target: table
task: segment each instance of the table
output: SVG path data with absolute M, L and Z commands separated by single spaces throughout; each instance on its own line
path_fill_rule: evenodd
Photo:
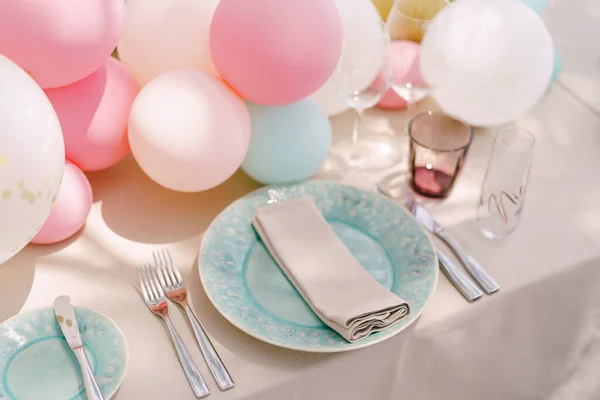
M 201 236 L 211 221 L 228 203 L 259 186 L 239 171 L 221 187 L 203 193 L 184 194 L 167 191 L 149 180 L 130 157 L 110 170 L 89 174 L 96 199 L 85 228 L 75 238 L 53 246 L 30 246 L 0 268 L 0 322 L 21 311 L 50 306 L 57 295 L 69 293 L 74 304 L 93 308 L 110 316 L 119 324 L 128 340 L 130 359 L 127 375 L 115 400 L 194 399 L 171 345 L 164 324 L 147 310 L 136 290 L 135 264 L 148 260 L 152 250 L 168 246 L 182 270 L 191 292 L 191 302 L 238 385 L 230 392 L 220 392 L 210 377 L 181 309 L 172 307 L 172 317 L 211 387 L 211 399 L 440 399 L 511 399 L 590 400 L 600 398 L 600 289 L 600 159 L 600 113 L 598 61 L 599 49 L 586 46 L 586 39 L 596 37 L 600 29 L 600 3 L 589 0 L 562 0 L 544 13 L 564 63 L 564 74 L 536 109 L 517 123 L 535 134 L 537 142 L 523 219 L 517 231 L 504 241 L 491 242 L 481 236 L 473 219 L 492 137 L 490 132 L 478 130 L 463 173 L 451 198 L 431 210 L 503 286 L 500 292 L 469 305 L 443 276 L 424 314 L 411 328 L 392 339 L 369 348 L 342 354 L 310 354 L 281 349 L 261 342 L 236 329 L 217 313 L 201 288 L 196 265 Z M 371 130 L 403 132 L 406 114 L 371 111 L 365 119 Z M 332 119 L 336 140 L 350 133 L 351 116 L 345 115 Z M 345 180 L 366 187 L 376 176 L 354 174 Z

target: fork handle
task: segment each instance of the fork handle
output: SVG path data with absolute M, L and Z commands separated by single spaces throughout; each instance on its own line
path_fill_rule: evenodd
M 480 285 L 488 295 L 497 292 L 500 288 L 499 284 L 483 269 L 475 259 L 465 251 L 462 248 L 457 241 L 444 230 L 440 230 L 436 234 L 451 247 L 462 262 L 467 270 Z
M 233 388 L 235 384 L 211 342 L 194 313 L 186 302 L 182 304 L 186 312 L 201 350 L 203 356 L 215 380 L 222 391 Z
M 166 322 L 174 344 L 178 356 L 186 376 L 197 398 L 200 399 L 208 396 L 210 392 L 193 359 L 185 345 L 176 330 L 168 316 L 163 316 Z

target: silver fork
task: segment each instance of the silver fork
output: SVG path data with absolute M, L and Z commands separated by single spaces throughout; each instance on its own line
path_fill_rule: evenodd
M 168 298 L 177 303 L 184 308 L 191 324 L 203 356 L 212 374 L 220 389 L 224 391 L 233 388 L 235 384 L 211 342 L 209 338 L 206 334 L 195 314 L 188 304 L 187 299 L 187 291 L 184 285 L 183 279 L 174 262 L 169 251 L 164 249 L 153 253 L 155 267 L 158 272 L 160 282 Z
M 148 307 L 153 313 L 162 317 L 166 322 L 182 366 L 186 376 L 197 398 L 200 399 L 208 396 L 210 392 L 195 363 L 187 348 L 178 334 L 168 315 L 168 304 L 155 270 L 149 264 L 145 264 L 137 267 L 138 276 L 143 296 Z

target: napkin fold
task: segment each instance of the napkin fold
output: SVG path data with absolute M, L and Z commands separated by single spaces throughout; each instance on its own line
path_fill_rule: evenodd
M 252 224 L 273 258 L 307 303 L 322 321 L 349 341 L 354 342 L 371 334 L 387 328 L 398 322 L 410 312 L 410 307 L 405 301 L 379 284 L 353 256 L 334 232 L 310 197 L 304 197 L 278 203 L 257 209 Z

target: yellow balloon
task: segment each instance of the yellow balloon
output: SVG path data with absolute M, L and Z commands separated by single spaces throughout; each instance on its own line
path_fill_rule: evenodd
M 442 9 L 446 6 L 448 0 L 399 0 L 397 6 L 397 7 L 401 13 L 410 18 L 425 21 L 431 21 L 438 13 Z
M 447 4 L 446 0 L 397 0 L 394 10 L 389 9 L 387 13 L 391 13 L 387 21 L 390 32 L 390 36 L 392 40 L 407 40 L 417 42 L 421 42 L 426 29 L 430 22 L 440 10 L 444 8 Z
M 381 16 L 384 21 L 386 20 L 392 8 L 394 1 L 395 0 L 373 0 L 373 2 L 379 12 Z

